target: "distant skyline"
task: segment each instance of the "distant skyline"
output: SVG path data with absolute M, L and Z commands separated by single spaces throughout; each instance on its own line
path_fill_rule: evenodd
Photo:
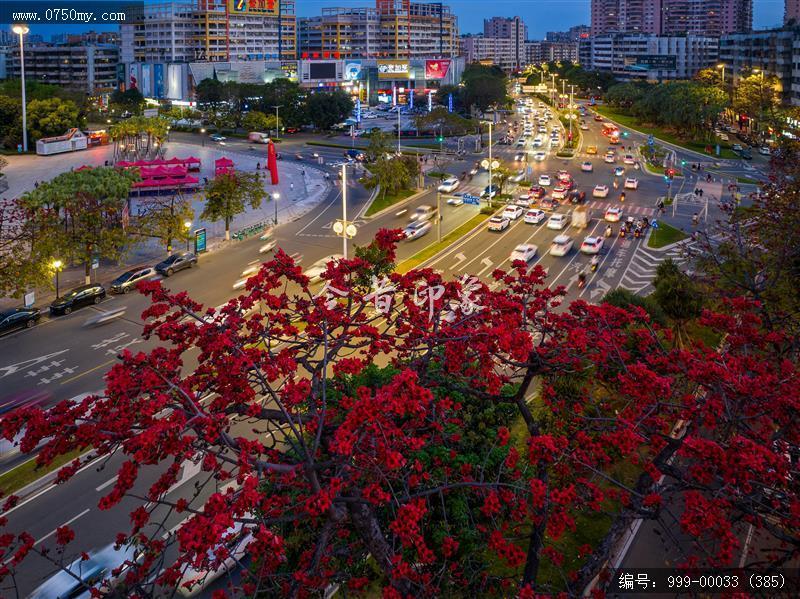
M 521 16 L 528 27 L 529 38 L 534 40 L 543 39 L 547 31 L 563 31 L 574 25 L 590 24 L 590 0 L 502 0 L 489 3 L 476 0 L 443 0 L 444 4 L 449 5 L 458 18 L 460 33 L 481 33 L 483 28 L 483 19 L 495 16 Z M 754 0 L 754 28 L 760 29 L 782 25 L 784 7 L 784 0 Z M 375 2 L 368 0 L 297 0 L 297 16 L 309 16 L 320 15 L 322 7 L 355 6 L 375 6 Z M 101 27 L 87 27 L 78 25 L 31 26 L 31 33 L 43 35 L 47 40 L 52 34 L 65 33 L 77 33 L 90 30 L 103 31 L 114 30 L 115 26 Z

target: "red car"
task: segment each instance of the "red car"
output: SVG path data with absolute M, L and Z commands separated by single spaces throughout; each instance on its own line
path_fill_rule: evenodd
M 541 200 L 540 204 L 540 208 L 547 210 L 555 210 L 559 205 L 558 200 L 551 198 L 546 198 Z
M 546 195 L 546 191 L 543 187 L 539 186 L 534 186 L 530 188 L 530 194 L 533 199 L 541 199 Z
M 299 128 L 295 127 L 286 127 L 284 131 L 288 134 L 294 134 L 299 132 L 300 130 Z

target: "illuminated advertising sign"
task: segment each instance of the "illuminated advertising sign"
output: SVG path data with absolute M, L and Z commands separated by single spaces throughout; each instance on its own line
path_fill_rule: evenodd
M 350 81 L 358 80 L 360 78 L 362 66 L 360 61 L 356 61 L 350 60 L 345 63 L 344 74 L 344 79 Z
M 378 74 L 378 78 L 383 80 L 392 79 L 409 79 L 409 62 L 404 60 L 377 60 Z
M 279 0 L 228 0 L 229 11 L 230 15 L 245 14 L 272 15 L 277 16 L 279 11 Z
M 444 60 L 426 60 L 425 71 L 425 80 L 438 79 L 443 79 L 447 74 L 450 66 L 451 60 L 448 59 Z

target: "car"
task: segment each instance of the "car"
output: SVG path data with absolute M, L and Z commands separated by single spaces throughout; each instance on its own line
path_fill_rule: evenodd
M 567 170 L 562 169 L 558 171 L 557 172 L 557 178 L 559 181 L 566 182 L 571 181 L 572 178 L 570 174 Z
M 410 241 L 423 236 L 429 232 L 432 228 L 432 223 L 429 221 L 419 221 L 410 223 L 403 231 L 404 238 Z
M 589 126 L 585 122 L 581 122 L 580 127 L 579 125 L 580 130 L 586 131 L 589 130 Z
M 584 172 L 593 172 L 593 165 L 592 163 L 588 161 L 584 161 L 581 166 L 581 170 Z
M 616 158 L 615 154 L 611 153 L 607 153 L 606 155 L 605 153 L 604 160 L 605 162 L 610 164 L 615 162 Z
M 329 263 L 334 261 L 334 263 L 343 258 L 342 254 L 333 254 L 320 259 L 315 262 L 305 270 L 303 272 L 304 275 L 309 278 L 310 282 L 313 283 L 321 280 L 322 274 L 326 272 Z
M 638 183 L 639 185 L 638 179 L 634 178 L 626 178 L 624 185 L 625 190 L 626 189 L 637 190 L 638 188 Z
M 533 147 L 540 147 L 543 145 L 543 141 L 542 137 L 537 135 L 534 139 L 532 143 Z
M 499 187 L 496 185 L 488 185 L 483 189 L 482 197 L 487 198 L 494 198 L 499 191 Z
M 630 154 L 626 154 L 623 159 L 624 164 L 631 165 L 633 165 L 635 162 L 634 156 Z
M 596 198 L 606 198 L 609 193 L 609 186 L 600 184 L 593 188 L 592 196 Z
M 568 224 L 569 218 L 567 214 L 557 213 L 551 215 L 547 223 L 547 228 L 554 230 L 561 230 Z
M 0 334 L 6 333 L 23 328 L 30 328 L 37 324 L 40 318 L 40 309 L 32 307 L 20 307 L 18 308 L 13 308 L 0 311 Z
M 543 125 L 538 127 L 537 132 L 541 134 L 546 134 L 547 132 L 547 127 Z
M 533 157 L 535 161 L 544 161 L 546 158 L 546 153 L 543 151 L 538 151 L 533 153 Z
M 771 149 L 767 146 L 761 146 L 758 151 L 760 155 L 769 156 L 771 153 Z
M 197 264 L 197 256 L 190 252 L 183 251 L 174 253 L 154 266 L 157 273 L 167 277 L 171 276 L 175 272 L 192 267 Z
M 719 133 L 718 135 L 722 141 L 729 141 L 729 136 L 725 133 Z
M 510 181 L 515 182 L 513 183 L 518 183 L 524 179 L 526 175 L 526 171 L 525 169 L 521 169 L 517 171 L 516 171 L 513 176 L 510 177 Z
M 733 151 L 738 153 L 742 151 L 743 151 L 743 147 L 741 144 L 737 143 L 732 145 L 732 149 Z
M 568 186 L 562 183 L 558 183 L 554 188 L 551 194 L 552 198 L 555 199 L 561 200 L 565 198 L 569 190 Z
M 527 155 L 523 152 L 517 152 L 514 157 L 514 161 L 519 162 L 524 161 Z
M 546 191 L 543 187 L 539 186 L 532 186 L 529 191 L 531 197 L 536 200 L 541 199 L 546 195 Z
M 92 304 L 99 304 L 106 296 L 106 290 L 101 284 L 88 284 L 77 287 L 52 301 L 49 307 L 50 313 L 54 315 L 61 314 L 69 314 L 74 310 L 81 307 Z
M 517 141 L 516 146 L 519 147 L 524 147 L 526 142 L 524 138 L 521 138 Z
M 561 257 L 567 255 L 573 247 L 573 239 L 566 235 L 559 235 L 554 238 L 549 251 L 550 255 Z
M 580 251 L 585 254 L 599 254 L 603 247 L 604 239 L 600 236 L 587 236 L 582 243 L 580 247 Z
M 508 228 L 510 224 L 510 220 L 503 216 L 494 216 L 489 219 L 488 224 L 488 230 L 495 232 L 501 232 Z
M 211 134 L 210 137 L 211 140 L 217 142 L 222 142 L 226 140 L 227 138 L 219 134 Z
M 574 190 L 569 195 L 569 201 L 574 204 L 581 204 L 585 202 L 586 198 L 586 192 Z
M 470 169 L 469 174 L 474 176 L 475 175 L 479 172 L 480 168 L 481 167 L 477 164 L 476 164 Z
M 551 180 L 550 176 L 546 174 L 541 174 L 538 179 L 538 183 L 539 185 L 544 187 L 552 185 L 551 184 Z
M 740 153 L 740 158 L 744 159 L 745 160 L 752 160 L 752 154 L 749 148 L 744 148 Z
M 592 145 L 588 146 L 587 145 L 586 153 L 590 155 L 596 155 L 598 152 L 597 146 Z
M 463 205 L 464 201 L 464 197 L 465 193 L 457 192 L 448 197 L 446 201 L 447 204 L 453 206 L 459 206 Z
M 535 201 L 535 200 L 530 192 L 524 192 L 519 194 L 517 198 L 513 201 L 517 205 L 526 208 L 532 205 Z
M 123 583 L 126 573 L 130 566 L 138 562 L 142 555 L 132 545 L 124 545 L 117 548 L 113 543 L 98 551 L 90 552 L 87 560 L 82 556 L 60 570 L 28 595 L 29 599 L 79 598 L 83 599 L 93 596 L 95 590 L 99 596 L 116 595 L 114 588 Z
M 623 212 L 622 208 L 618 207 L 609 207 L 605 212 L 604 216 L 604 220 L 608 222 L 618 222 L 622 219 Z
M 619 166 L 614 169 L 614 176 L 619 177 L 620 177 L 624 175 L 625 171 L 624 167 L 620 166 Z
M 527 224 L 540 224 L 546 219 L 546 214 L 543 210 L 539 209 L 531 209 L 526 212 L 524 216 L 524 222 Z
M 444 179 L 438 187 L 438 192 L 448 193 L 453 192 L 459 186 L 460 182 L 458 178 L 454 177 L 449 177 Z
M 433 218 L 436 214 L 436 209 L 429 205 L 419 205 L 415 210 L 410 217 L 411 222 L 418 221 L 420 222 L 429 220 Z
M 514 204 L 506 206 L 502 213 L 502 217 L 507 218 L 510 220 L 516 220 L 523 215 L 523 208 L 518 205 Z
M 536 256 L 537 250 L 537 246 L 530 244 L 519 244 L 511 253 L 509 259 L 512 263 L 519 260 L 528 263 Z
M 552 211 L 558 208 L 560 204 L 558 200 L 551 198 L 544 198 L 539 202 L 539 206 L 545 210 Z
M 597 114 L 595 116 L 594 114 L 593 120 L 599 122 L 603 121 L 603 117 Z
M 153 267 L 143 267 L 145 268 L 132 269 L 124 273 L 112 281 L 109 290 L 113 293 L 121 293 L 126 294 L 133 290 L 138 282 L 151 279 L 158 274 Z

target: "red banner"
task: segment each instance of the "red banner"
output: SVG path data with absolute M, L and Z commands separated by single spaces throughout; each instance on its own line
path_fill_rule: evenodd
M 447 75 L 451 61 L 450 59 L 444 59 L 440 60 L 427 60 L 425 70 L 425 79 L 442 79 Z
M 279 178 L 277 162 L 277 156 L 274 144 L 271 140 L 268 142 L 267 155 L 267 167 L 270 172 L 271 176 L 271 184 L 276 186 L 279 182 Z

